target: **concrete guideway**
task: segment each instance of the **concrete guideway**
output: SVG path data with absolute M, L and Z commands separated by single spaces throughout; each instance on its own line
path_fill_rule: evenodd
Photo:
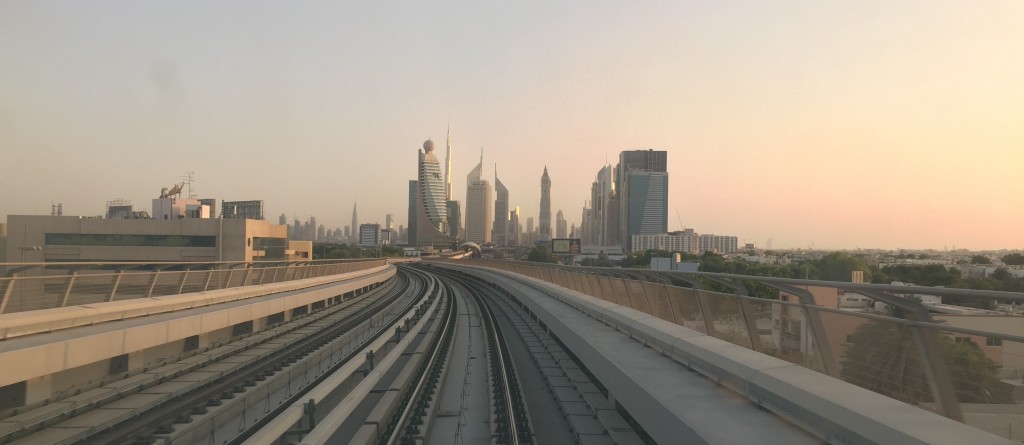
M 12 338 L 0 343 L 0 363 L 18 363 L 18 366 L 5 366 L 0 375 L 0 387 L 24 381 L 43 378 L 68 370 L 212 332 L 230 328 L 241 323 L 246 323 L 321 302 L 349 292 L 358 292 L 391 279 L 395 274 L 395 266 L 384 266 L 375 269 L 315 279 L 311 282 L 296 281 L 269 285 L 227 289 L 180 297 L 163 297 L 145 300 L 153 309 L 147 309 L 138 300 L 98 304 L 94 306 L 130 304 L 133 308 L 129 318 L 89 325 L 72 313 L 75 308 L 35 311 L 40 313 L 55 311 L 53 324 L 63 329 L 40 328 L 42 333 Z M 28 404 L 51 397 L 50 392 L 35 388 L 29 388 Z M 4 322 L 10 318 L 29 317 L 39 326 L 45 325 L 40 314 L 30 313 L 3 314 Z M 183 306 L 170 313 L 169 308 Z
M 186 294 L 134 299 L 4 314 L 0 314 L 0 340 L 21 336 L 138 317 L 143 317 L 159 314 L 248 299 L 271 294 L 306 289 L 390 272 L 393 276 L 394 266 L 380 266 L 374 268 L 327 276 L 259 285 L 241 286 Z
M 798 366 L 732 344 L 637 311 L 535 279 L 489 268 L 436 264 L 442 267 L 482 277 L 527 306 L 594 374 L 609 390 L 610 396 L 621 404 L 658 443 L 675 443 L 688 440 L 699 443 L 819 443 L 822 439 L 835 443 L 950 444 L 1011 444 L 1015 443 Z M 648 348 L 637 348 L 638 341 Z

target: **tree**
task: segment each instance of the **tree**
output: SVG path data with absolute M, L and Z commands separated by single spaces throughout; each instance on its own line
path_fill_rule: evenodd
M 991 260 L 987 257 L 982 255 L 975 255 L 971 257 L 970 264 L 985 265 L 992 264 Z
M 555 263 L 556 261 L 551 252 L 549 248 L 544 246 L 535 246 L 529 253 L 527 257 L 527 261 L 533 262 L 550 263 Z
M 909 403 L 929 402 L 933 401 L 924 367 L 913 339 L 912 327 L 895 321 L 880 321 L 874 320 L 861 325 L 849 338 L 849 344 L 843 355 L 841 375 L 844 380 L 875 392 Z M 985 356 L 979 347 L 967 338 L 955 340 L 945 335 L 940 340 L 943 357 L 959 401 L 966 403 L 1009 403 L 1009 389 L 997 379 L 995 364 Z
M 1024 265 L 1024 254 L 1018 253 L 1014 253 L 1006 255 L 1001 258 L 1004 264 L 1009 265 Z
M 846 282 L 851 281 L 852 271 L 863 271 L 865 282 L 871 282 L 871 270 L 865 258 L 861 255 L 856 256 L 841 252 L 834 252 L 826 255 L 817 261 L 817 267 L 819 274 L 818 279 L 829 281 L 837 281 Z

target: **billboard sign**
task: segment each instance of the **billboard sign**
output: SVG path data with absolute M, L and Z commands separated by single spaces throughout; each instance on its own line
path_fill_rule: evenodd
M 553 254 L 570 254 L 574 255 L 580 253 L 580 248 L 581 244 L 580 239 L 553 239 L 551 243 Z

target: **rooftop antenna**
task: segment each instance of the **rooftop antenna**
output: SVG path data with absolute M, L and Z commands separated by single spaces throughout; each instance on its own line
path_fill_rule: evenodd
M 197 199 L 197 195 L 193 193 L 192 184 L 194 181 L 194 171 L 187 171 L 185 176 L 181 177 L 185 181 L 188 188 L 188 195 L 189 199 Z

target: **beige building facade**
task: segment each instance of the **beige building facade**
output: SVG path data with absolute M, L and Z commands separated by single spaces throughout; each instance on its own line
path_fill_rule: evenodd
M 26 215 L 8 215 L 7 236 L 0 245 L 5 244 L 6 259 L 11 262 L 40 262 L 71 261 L 78 262 L 165 261 L 169 262 L 286 260 L 288 247 L 287 226 L 272 224 L 264 220 L 234 219 L 187 218 L 173 220 L 141 219 L 107 219 L 72 216 Z

